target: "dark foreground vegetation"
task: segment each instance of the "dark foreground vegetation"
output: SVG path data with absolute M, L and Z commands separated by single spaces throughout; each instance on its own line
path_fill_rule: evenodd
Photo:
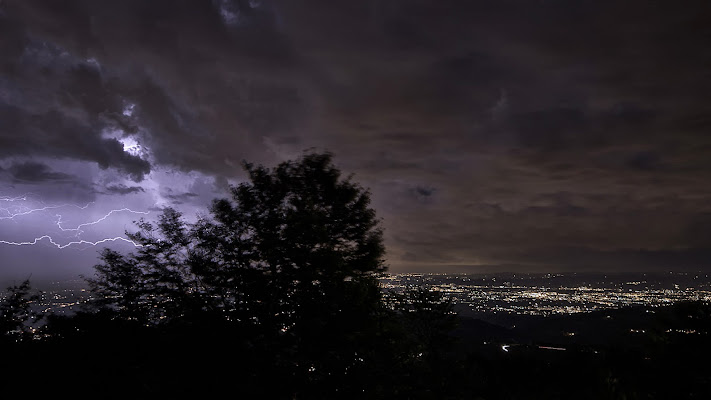
M 138 221 L 138 231 L 127 236 L 141 247 L 127 255 L 104 249 L 94 275 L 87 278 L 94 299 L 85 309 L 71 316 L 45 315 L 31 307 L 36 295 L 27 282 L 10 288 L 0 307 L 0 349 L 4 366 L 2 395 L 53 396 L 68 394 L 82 398 L 208 398 L 325 399 L 344 398 L 381 399 L 683 399 L 708 398 L 711 381 L 710 307 L 705 304 L 682 304 L 657 310 L 634 309 L 561 318 L 520 318 L 515 327 L 456 317 L 449 302 L 425 289 L 396 294 L 381 292 L 376 278 L 384 272 L 382 234 L 366 190 L 339 175 L 328 154 L 309 154 L 296 161 L 283 163 L 273 169 L 245 164 L 250 180 L 233 188 L 231 199 L 215 200 L 209 214 L 188 226 L 177 211 L 166 209 L 156 224 Z

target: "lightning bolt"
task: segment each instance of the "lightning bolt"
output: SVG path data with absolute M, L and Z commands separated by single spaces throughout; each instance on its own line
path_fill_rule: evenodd
M 74 207 L 83 210 L 89 207 L 92 203 L 88 203 L 84 206 L 80 206 L 71 204 L 66 204 L 50 206 L 45 206 L 43 207 L 30 209 L 25 207 L 17 207 L 24 211 L 12 211 L 6 208 L 0 208 L 0 210 L 8 214 L 4 216 L 0 216 L 0 220 L 5 220 L 9 219 L 11 220 L 17 217 L 27 215 L 34 213 L 48 210 L 61 208 L 68 207 Z
M 94 225 L 99 223 L 105 220 L 110 216 L 115 213 L 122 212 L 128 212 L 136 214 L 148 215 L 150 212 L 139 211 L 135 211 L 128 208 L 119 209 L 111 210 L 106 214 L 102 217 L 94 221 L 89 222 L 80 224 L 75 228 L 66 228 L 62 227 L 61 215 L 57 214 L 56 216 L 58 219 L 56 224 L 62 232 L 77 232 L 77 236 L 83 232 L 81 229 L 82 227 Z
M 73 246 L 83 245 L 92 246 L 97 246 L 101 244 L 112 242 L 124 242 L 129 243 L 136 247 L 143 247 L 141 245 L 121 236 L 105 238 L 94 241 L 82 239 L 80 236 L 84 233 L 83 228 L 99 224 L 105 221 L 115 214 L 120 213 L 129 213 L 143 215 L 148 215 L 150 211 L 137 211 L 128 208 L 114 209 L 107 212 L 101 217 L 95 220 L 79 224 L 74 227 L 64 227 L 61 214 L 56 214 L 56 225 L 61 232 L 72 232 L 75 239 L 65 243 L 60 243 L 56 238 L 49 234 L 43 234 L 31 240 L 23 241 L 17 241 L 0 239 L 0 244 L 16 246 L 32 246 L 45 242 L 59 249 L 64 249 Z M 0 220 L 11 220 L 16 221 L 21 217 L 50 210 L 54 210 L 64 208 L 74 208 L 80 210 L 85 210 L 95 203 L 91 202 L 84 205 L 69 204 L 45 205 L 40 201 L 33 201 L 40 204 L 27 204 L 27 202 L 33 202 L 28 194 L 17 196 L 0 196 L 0 202 L 9 203 L 13 203 L 17 202 L 20 204 L 5 208 L 0 207 Z
M 27 199 L 28 194 L 23 195 L 14 197 L 6 196 L 0 196 L 0 201 L 14 202 L 15 201 L 26 201 Z
M 88 208 L 92 203 L 90 202 L 83 206 L 72 204 L 65 204 L 46 206 L 42 205 L 41 207 L 33 208 L 28 207 L 24 203 L 16 206 L 6 208 L 4 207 L 0 207 L 0 213 L 5 214 L 0 216 L 0 220 L 11 220 L 18 217 L 34 213 L 53 209 L 57 209 L 67 207 L 74 207 L 82 210 Z M 12 203 L 19 202 L 29 202 L 31 194 L 30 193 L 14 197 L 8 196 L 0 196 L 0 202 Z M 39 203 L 44 203 L 40 201 L 36 201 Z
M 142 245 L 134 242 L 126 238 L 120 237 L 107 238 L 92 242 L 93 241 L 82 240 L 74 241 L 63 244 L 58 243 L 49 235 L 44 235 L 30 241 L 20 242 L 11 242 L 13 241 L 0 240 L 0 244 L 4 244 L 18 246 L 37 245 L 41 241 L 45 239 L 51 244 L 59 249 L 63 249 L 73 245 L 85 244 L 92 246 L 96 246 L 103 243 L 121 241 L 129 243 L 137 247 L 142 247 Z

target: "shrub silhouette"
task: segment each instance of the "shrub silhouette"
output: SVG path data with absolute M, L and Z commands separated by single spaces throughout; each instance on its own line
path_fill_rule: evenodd
M 13 285 L 7 288 L 7 293 L 4 298 L 0 301 L 0 340 L 3 336 L 17 341 L 26 339 L 29 335 L 31 330 L 31 323 L 37 322 L 41 316 L 37 312 L 32 309 L 31 304 L 39 300 L 40 293 L 33 294 L 29 279 L 18 285 Z

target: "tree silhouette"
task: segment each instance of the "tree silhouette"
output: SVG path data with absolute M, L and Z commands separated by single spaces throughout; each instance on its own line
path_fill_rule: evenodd
M 96 299 L 95 305 L 119 318 L 138 321 L 149 326 L 204 324 L 229 324 L 240 333 L 233 344 L 257 353 L 270 361 L 267 367 L 293 381 L 295 390 L 318 397 L 314 391 L 341 388 L 348 375 L 367 368 L 369 348 L 378 338 L 377 326 L 386 314 L 377 278 L 385 270 L 382 231 L 370 202 L 369 192 L 342 174 L 333 164 L 331 155 L 310 153 L 295 161 L 283 162 L 273 169 L 244 163 L 249 180 L 231 188 L 231 198 L 214 200 L 209 215 L 201 217 L 194 225 L 187 225 L 176 210 L 166 208 L 155 225 L 143 220 L 137 222 L 138 231 L 126 235 L 141 247 L 126 256 L 104 249 L 94 277 L 87 280 Z
M 13 337 L 17 340 L 25 339 L 30 334 L 31 328 L 30 323 L 37 322 L 40 315 L 31 308 L 32 303 L 40 300 L 40 294 L 30 292 L 32 291 L 29 278 L 18 285 L 13 285 L 7 288 L 7 293 L 0 303 L 0 335 Z
M 128 320 L 135 320 L 143 322 L 147 321 L 147 305 L 144 300 L 145 292 L 143 285 L 143 271 L 136 266 L 132 260 L 117 252 L 107 248 L 102 251 L 100 257 L 104 264 L 95 264 L 96 277 L 92 279 L 86 279 L 89 285 L 90 290 L 96 298 L 93 305 L 100 307 L 109 307 L 122 318 Z
M 355 363 L 362 362 L 358 352 L 363 332 L 369 332 L 381 305 L 376 275 L 384 271 L 382 233 L 374 212 L 369 206 L 369 192 L 347 178 L 342 179 L 329 154 L 308 154 L 299 160 L 283 162 L 273 170 L 250 164 L 244 164 L 250 181 L 232 188 L 232 198 L 214 201 L 210 217 L 200 220 L 193 230 L 196 245 L 190 255 L 191 269 L 219 300 L 217 306 L 234 320 L 253 325 L 259 332 L 274 340 L 271 345 L 281 349 L 278 355 L 296 375 L 305 375 L 312 381 L 345 373 Z

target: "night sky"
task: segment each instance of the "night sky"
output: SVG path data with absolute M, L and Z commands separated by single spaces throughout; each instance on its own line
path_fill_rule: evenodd
M 130 251 L 134 246 L 118 238 L 139 218 L 153 219 L 164 206 L 175 206 L 190 219 L 245 176 L 239 165 L 243 160 L 270 165 L 297 157 L 309 148 L 331 151 L 338 167 L 372 191 L 373 205 L 382 220 L 391 272 L 594 271 L 678 271 L 711 269 L 711 5 L 709 1 L 401 0 L 152 0 L 1 0 L 0 5 L 0 278 L 55 277 L 90 272 L 103 245 Z

